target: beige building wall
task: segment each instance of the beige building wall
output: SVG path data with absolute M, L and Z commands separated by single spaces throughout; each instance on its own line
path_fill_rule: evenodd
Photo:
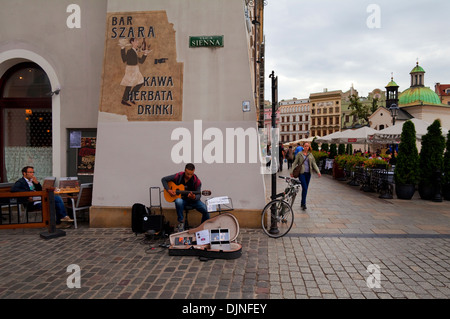
M 60 88 L 60 94 L 53 96 L 52 104 L 53 124 L 53 175 L 57 177 L 65 176 L 67 169 L 67 128 L 97 128 L 97 148 L 91 226 L 130 226 L 132 204 L 138 202 L 149 205 L 149 186 L 161 186 L 161 177 L 184 170 L 184 163 L 174 162 L 172 154 L 181 136 L 172 135 L 179 129 L 191 134 L 192 155 L 189 159 L 196 164 L 204 189 L 210 189 L 213 196 L 228 196 L 232 199 L 236 216 L 248 224 L 256 226 L 262 208 L 265 204 L 265 191 L 259 160 L 254 163 L 253 142 L 248 136 L 257 130 L 251 48 L 250 47 L 251 32 L 244 12 L 245 0 L 204 0 L 186 1 L 172 0 L 132 1 L 106 0 L 36 0 L 20 1 L 0 0 L 1 11 L 0 46 L 0 75 L 17 63 L 31 61 L 41 66 L 49 77 L 53 90 Z M 176 59 L 183 67 L 183 113 L 181 121 L 145 122 L 129 122 L 124 116 L 99 111 L 101 93 L 107 12 L 122 12 L 153 11 L 164 10 L 175 31 Z M 224 35 L 224 48 L 189 48 L 188 36 Z M 77 4 L 81 10 L 81 27 L 72 29 L 67 26 L 68 13 L 66 8 L 71 4 Z M 205 148 L 213 142 L 215 146 L 223 144 L 223 154 L 215 156 L 212 164 L 203 156 Z M 226 138 L 229 130 L 246 139 L 244 146 L 240 145 L 238 136 Z M 250 111 L 243 112 L 243 104 L 249 105 Z M 163 206 L 170 209 L 173 205 L 163 201 Z M 241 148 L 245 153 L 242 160 Z M 173 218 L 173 211 L 167 218 Z
M 31 61 L 41 66 L 48 75 L 53 90 L 60 88 L 60 94 L 52 96 L 53 142 L 53 175 L 57 177 L 63 176 L 67 170 L 67 128 L 93 128 L 97 127 L 98 107 L 101 80 L 106 8 L 107 0 L 80 0 L 75 2 L 81 7 L 81 28 L 71 29 L 67 27 L 67 20 L 70 14 L 66 8 L 75 1 L 65 0 L 34 0 L 20 1 L 0 0 L 0 77 L 4 74 L 9 68 L 21 62 Z
M 173 0 L 137 1 L 119 1 L 110 0 L 107 7 L 108 13 L 119 12 L 142 12 L 164 10 L 170 23 L 174 25 L 176 44 L 176 62 L 183 64 L 183 84 L 182 121 L 143 122 L 129 122 L 125 116 L 103 112 L 99 113 L 96 169 L 94 180 L 94 206 L 91 210 L 91 225 L 100 226 L 114 222 L 112 226 L 128 224 L 131 220 L 129 208 L 135 203 L 149 204 L 149 186 L 162 187 L 161 178 L 184 170 L 185 162 L 193 162 L 196 166 L 196 172 L 202 181 L 203 187 L 212 191 L 212 196 L 228 196 L 232 199 L 235 214 L 243 226 L 257 226 L 261 209 L 265 203 L 265 190 L 255 143 L 257 129 L 255 103 L 253 96 L 252 74 L 249 52 L 249 34 L 244 14 L 244 2 L 239 0 L 230 1 L 216 0 L 200 0 L 193 2 Z M 188 36 L 198 36 L 224 35 L 224 48 L 189 48 Z M 185 132 L 190 135 L 189 141 L 191 156 L 185 156 L 182 163 L 174 158 L 182 139 L 176 132 Z M 212 163 L 205 152 L 212 141 L 216 145 L 223 145 L 215 151 L 224 153 L 215 156 Z M 170 211 L 175 205 L 162 199 L 163 207 Z M 244 101 L 249 101 L 250 112 L 243 112 Z M 238 141 L 244 134 L 249 134 L 244 140 L 246 144 L 241 146 Z M 228 135 L 230 131 L 240 132 L 235 138 Z M 174 211 L 168 217 L 174 222 Z M 201 216 L 194 211 L 193 218 Z M 212 131 L 215 135 L 209 136 Z
M 393 125 L 392 121 L 392 117 L 390 113 L 387 109 L 383 107 L 379 107 L 369 118 L 369 126 L 374 129 L 379 130 L 384 129 Z
M 310 126 L 311 136 L 324 136 L 339 131 L 341 126 L 341 112 L 342 92 L 341 90 L 335 91 L 329 91 L 325 90 L 321 93 L 314 93 L 310 95 L 311 115 L 311 124 Z
M 423 106 L 403 107 L 402 109 L 406 110 L 409 113 L 414 117 L 422 120 L 427 122 L 431 124 L 433 123 L 435 119 L 440 119 L 441 123 L 441 126 L 447 129 L 450 129 L 450 107 L 434 106 L 429 105 L 427 106 Z

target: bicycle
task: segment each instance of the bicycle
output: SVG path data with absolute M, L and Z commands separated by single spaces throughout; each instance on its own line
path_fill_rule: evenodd
M 262 211 L 261 222 L 263 230 L 269 237 L 276 238 L 282 237 L 288 233 L 292 227 L 294 220 L 294 214 L 292 208 L 293 204 L 301 186 L 300 182 L 293 178 L 280 176 L 278 177 L 285 180 L 288 185 L 284 192 L 278 194 L 272 197 L 270 202 L 266 205 Z

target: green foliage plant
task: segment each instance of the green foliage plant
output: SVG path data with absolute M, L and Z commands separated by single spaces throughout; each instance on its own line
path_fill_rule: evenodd
M 330 152 L 329 157 L 330 159 L 334 159 L 338 154 L 337 152 L 337 148 L 336 144 L 331 144 L 330 147 Z
M 427 133 L 422 138 L 422 148 L 421 148 L 419 165 L 420 169 L 419 179 L 419 183 L 431 187 L 435 181 L 434 180 L 435 173 L 438 171 L 442 172 L 443 168 L 444 160 L 445 139 L 442 134 L 441 123 L 437 118 L 427 129 Z
M 346 153 L 346 151 L 345 144 L 339 144 L 338 151 L 338 155 L 341 155 Z
M 447 137 L 446 146 L 446 150 L 444 154 L 443 171 L 444 175 L 443 176 L 442 185 L 450 185 L 450 132 L 449 130 Z
M 408 185 L 413 184 L 415 185 L 418 181 L 419 173 L 419 156 L 416 144 L 416 133 L 414 123 L 408 120 L 403 125 L 401 137 L 401 143 L 399 144 L 399 148 L 396 167 L 395 168 L 394 178 L 396 184 Z

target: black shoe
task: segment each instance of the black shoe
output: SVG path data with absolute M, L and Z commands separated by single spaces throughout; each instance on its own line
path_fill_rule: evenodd
M 301 205 L 301 207 L 304 211 L 305 210 L 307 209 L 306 205 Z

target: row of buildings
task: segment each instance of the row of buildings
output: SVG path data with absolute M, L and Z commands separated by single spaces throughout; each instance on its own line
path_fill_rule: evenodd
M 435 83 L 435 91 L 425 86 L 425 70 L 417 63 L 410 73 L 411 81 L 410 87 L 402 92 L 399 91 L 399 87 L 392 78 L 383 91 L 377 88 L 370 92 L 367 97 L 360 97 L 358 92 L 353 86 L 347 91 L 338 90 L 330 91 L 324 88 L 323 92 L 309 94 L 309 98 L 299 99 L 295 98 L 287 100 L 280 100 L 277 112 L 277 126 L 280 130 L 280 141 L 285 143 L 316 136 L 324 136 L 336 132 L 368 125 L 375 129 L 380 130 L 393 125 L 393 117 L 389 110 L 391 105 L 396 104 L 399 108 L 396 119 L 405 120 L 415 117 L 431 123 L 434 119 L 439 118 L 443 127 L 450 128 L 450 84 Z M 367 111 L 366 118 L 355 116 L 351 104 L 351 98 L 356 96 L 362 108 Z M 270 101 L 266 101 L 264 112 L 265 128 L 271 127 L 271 117 L 272 109 Z

